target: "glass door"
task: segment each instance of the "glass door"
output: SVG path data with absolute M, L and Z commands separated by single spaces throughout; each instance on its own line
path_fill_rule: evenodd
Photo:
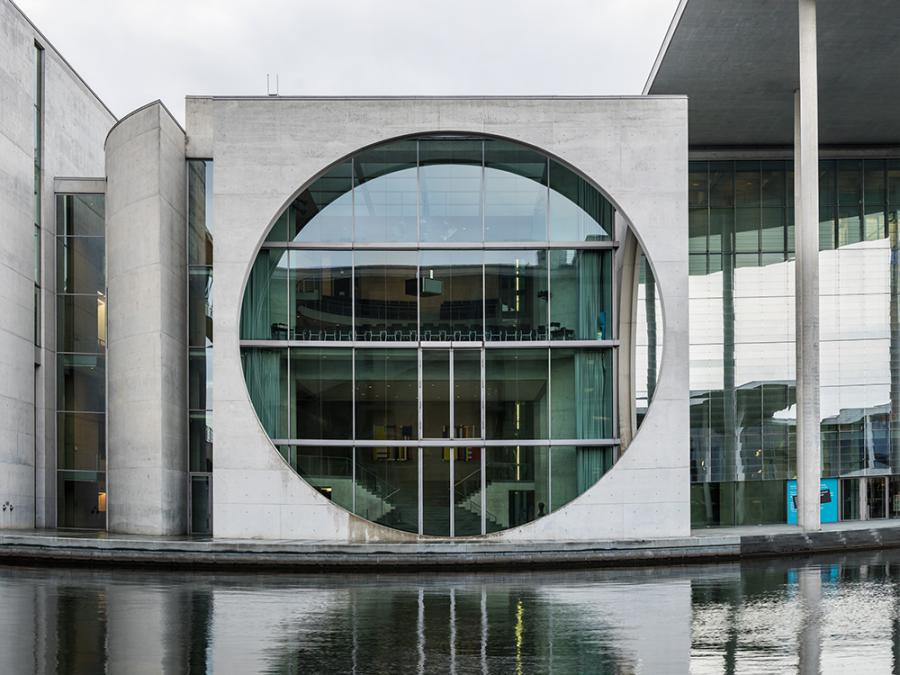
M 419 491 L 420 511 L 429 515 L 421 520 L 421 534 L 443 536 L 469 536 L 482 534 L 484 526 L 483 509 L 483 456 L 481 440 L 483 436 L 483 361 L 479 347 L 424 346 L 420 348 L 421 438 L 425 441 L 445 440 L 446 444 L 429 443 L 423 447 Z

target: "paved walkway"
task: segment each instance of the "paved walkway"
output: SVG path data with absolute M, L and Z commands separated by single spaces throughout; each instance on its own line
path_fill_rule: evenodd
M 338 544 L 322 541 L 213 539 L 182 536 L 160 537 L 60 530 L 0 531 L 0 562 L 39 562 L 50 564 L 131 565 L 188 568 L 274 568 L 286 570 L 308 570 L 367 569 L 371 571 L 472 567 L 487 568 L 600 566 L 703 562 L 751 557 L 808 554 L 820 552 L 900 547 L 900 520 L 830 523 L 820 531 L 806 533 L 793 526 L 781 525 L 696 530 L 688 537 L 625 541 L 504 543 L 488 540 L 426 540 L 410 543 L 378 543 Z

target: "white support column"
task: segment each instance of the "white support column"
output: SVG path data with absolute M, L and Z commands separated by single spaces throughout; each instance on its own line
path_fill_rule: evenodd
M 794 159 L 795 181 L 796 319 L 797 438 L 798 524 L 805 530 L 820 530 L 820 497 L 821 457 L 820 443 L 819 364 L 818 193 L 818 126 L 817 91 L 816 0 L 799 0 L 799 88 L 795 93 L 795 136 Z

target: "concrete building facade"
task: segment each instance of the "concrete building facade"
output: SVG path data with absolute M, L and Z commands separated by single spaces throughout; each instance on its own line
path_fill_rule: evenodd
M 900 478 L 894 478 L 894 380 L 897 214 L 900 210 L 900 136 L 886 121 L 872 138 L 864 109 L 843 127 L 834 125 L 817 81 L 835 82 L 832 59 L 816 65 L 838 19 L 827 0 L 760 5 L 682 1 L 643 95 L 616 97 L 187 97 L 184 129 L 160 102 L 150 103 L 117 121 L 12 3 L 3 0 L 3 96 L 14 103 L 1 110 L 4 226 L 2 354 L 1 528 L 91 528 L 123 533 L 346 542 L 413 541 L 431 537 L 511 542 L 619 540 L 687 536 L 692 526 L 788 522 L 816 530 L 821 520 L 900 516 Z M 728 42 L 741 25 L 760 41 L 771 23 L 784 33 L 784 53 L 758 64 L 751 44 Z M 852 28 L 861 35 L 897 15 L 893 4 L 871 1 Z M 732 54 L 710 70 L 710 54 Z

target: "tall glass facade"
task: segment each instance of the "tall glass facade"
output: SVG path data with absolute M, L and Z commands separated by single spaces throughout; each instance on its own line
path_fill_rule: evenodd
M 288 206 L 272 227 L 249 275 L 240 318 L 241 356 L 249 393 L 261 423 L 287 462 L 325 497 L 366 519 L 403 530 L 437 536 L 479 535 L 529 522 L 563 506 L 596 482 L 617 457 L 618 434 L 614 416 L 616 331 L 613 318 L 614 210 L 607 200 L 579 174 L 532 149 L 497 139 L 437 135 L 394 142 L 366 150 L 328 170 Z
M 106 525 L 106 361 L 105 199 L 103 194 L 57 194 L 56 199 L 57 228 L 56 243 L 56 267 L 57 423 L 57 491 L 58 527 L 103 529 Z
M 187 236 L 188 264 L 188 373 L 189 381 L 188 402 L 189 454 L 188 461 L 189 473 L 188 494 L 190 533 L 207 534 L 212 532 L 211 518 L 213 442 L 212 423 L 212 388 L 213 306 L 212 161 L 189 160 L 187 164 L 188 186 L 188 213 Z
M 34 112 L 33 116 L 34 132 L 34 148 L 33 161 L 34 167 L 33 200 L 35 262 L 34 277 L 34 342 L 36 346 L 41 346 L 41 313 L 42 309 L 41 296 L 42 257 L 41 233 L 42 217 L 41 213 L 42 191 L 42 165 L 43 145 L 44 49 L 36 42 L 34 48 L 35 65 L 34 76 Z
M 690 331 L 692 519 L 694 526 L 729 525 L 786 522 L 788 481 L 796 478 L 796 440 L 793 173 L 788 161 L 697 161 L 690 164 Z M 900 437 L 897 420 L 900 391 L 897 248 L 900 207 L 900 160 L 866 159 L 827 159 L 820 162 L 819 270 L 820 274 L 821 426 L 823 478 L 839 478 L 840 518 L 900 517 L 900 492 L 893 474 L 900 474 Z

